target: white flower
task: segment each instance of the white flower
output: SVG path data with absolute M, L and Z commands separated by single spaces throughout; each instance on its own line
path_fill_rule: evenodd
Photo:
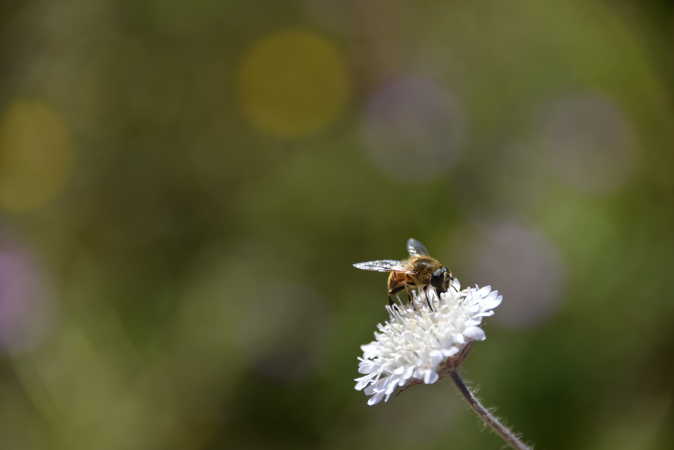
M 485 340 L 485 334 L 479 326 L 483 317 L 493 316 L 493 310 L 502 302 L 502 296 L 490 287 L 471 287 L 461 290 L 458 280 L 454 280 L 449 290 L 439 295 L 430 287 L 424 290 L 412 292 L 411 302 L 386 307 L 390 317 L 384 324 L 378 324 L 374 342 L 362 346 L 363 356 L 359 358 L 359 373 L 364 375 L 356 379 L 355 390 L 363 390 L 369 398 L 368 405 L 374 405 L 389 399 L 396 391 L 418 383 L 432 384 L 459 365 L 467 353 L 472 342 Z

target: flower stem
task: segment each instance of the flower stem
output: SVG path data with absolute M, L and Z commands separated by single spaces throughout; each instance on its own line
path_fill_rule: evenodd
M 473 410 L 482 420 L 485 424 L 489 427 L 514 449 L 519 450 L 531 450 L 533 449 L 523 442 L 517 435 L 504 425 L 500 421 L 497 417 L 492 414 L 488 409 L 483 406 L 477 398 L 464 383 L 457 371 L 453 370 L 450 373 L 452 379 Z

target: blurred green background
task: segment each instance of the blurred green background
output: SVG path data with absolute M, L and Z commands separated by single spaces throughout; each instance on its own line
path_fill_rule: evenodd
M 367 408 L 365 395 L 353 390 L 359 346 L 371 340 L 376 323 L 385 320 L 385 275 L 353 270 L 352 261 L 404 257 L 404 242 L 410 235 L 424 242 L 465 284 L 491 284 L 505 295 L 504 304 L 486 324 L 488 340 L 475 346 L 462 371 L 480 387 L 480 396 L 528 440 L 543 449 L 673 449 L 674 305 L 671 284 L 674 265 L 674 63 L 674 8 L 667 2 L 534 1 L 430 2 L 297 0 L 288 2 L 31 0 L 0 5 L 0 449 L 332 449 L 358 448 L 473 449 L 500 448 L 500 441 L 484 430 L 448 381 L 410 389 L 385 406 Z

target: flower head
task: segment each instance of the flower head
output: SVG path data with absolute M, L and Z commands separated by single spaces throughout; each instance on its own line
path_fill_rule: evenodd
M 386 306 L 390 319 L 383 324 L 378 324 L 374 342 L 362 346 L 363 356 L 359 358 L 359 373 L 364 375 L 356 379 L 355 390 L 362 390 L 369 396 L 368 405 L 374 405 L 389 399 L 398 390 L 420 383 L 431 384 L 457 367 L 466 355 L 473 341 L 483 341 L 486 337 L 484 331 L 479 327 L 483 317 L 493 316 L 493 310 L 502 302 L 502 296 L 488 286 L 480 288 L 476 286 L 461 290 L 459 282 L 455 279 L 447 292 L 439 294 L 431 287 L 413 292 L 409 303 Z

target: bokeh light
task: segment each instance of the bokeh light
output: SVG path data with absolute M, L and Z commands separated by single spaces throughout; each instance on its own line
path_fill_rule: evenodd
M 458 158 L 465 135 L 464 115 L 456 98 L 445 87 L 430 79 L 419 76 L 410 76 L 398 79 L 377 89 L 370 97 L 366 105 L 361 127 L 362 141 L 369 155 L 379 168 L 397 180 L 422 182 L 431 180 L 455 164 Z
M 29 350 L 39 344 L 52 322 L 53 308 L 48 300 L 43 278 L 31 255 L 16 242 L 9 240 L 4 232 L 0 236 L 0 350 L 14 354 Z
M 634 167 L 637 141 L 632 124 L 617 104 L 606 97 L 594 94 L 572 96 L 551 102 L 544 106 L 540 121 L 541 143 L 544 149 L 550 155 L 545 160 L 551 171 L 567 184 L 582 189 L 597 192 L 604 192 L 613 190 L 625 183 Z
M 539 325 L 549 319 L 557 311 L 563 298 L 566 271 L 557 248 L 538 230 L 520 225 L 513 221 L 492 222 L 478 227 L 479 232 L 466 256 L 469 263 L 467 275 L 470 280 L 482 285 L 488 283 L 496 287 L 506 299 L 494 320 L 511 327 L 525 327 Z
M 62 190 L 69 174 L 72 156 L 71 138 L 65 122 L 52 108 L 42 102 L 34 100 L 17 100 L 9 106 L 0 120 L 0 207 L 13 211 L 23 211 L 41 207 Z
M 337 119 L 349 100 L 351 89 L 347 62 L 336 44 L 317 34 L 300 30 L 286 30 L 262 38 L 250 48 L 243 59 L 240 74 L 240 92 L 241 106 L 246 117 L 259 130 L 281 138 L 294 138 L 317 132 Z

